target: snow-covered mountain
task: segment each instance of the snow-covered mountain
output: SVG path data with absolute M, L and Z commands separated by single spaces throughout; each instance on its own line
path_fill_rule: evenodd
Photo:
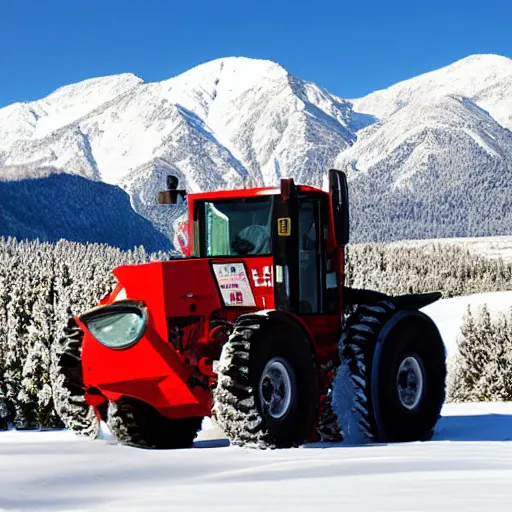
M 471 100 L 489 113 L 498 123 L 507 128 L 512 129 L 512 59 L 497 55 L 473 55 L 442 68 L 396 84 L 384 90 L 377 91 L 365 97 L 352 101 L 356 111 L 371 114 L 381 119 L 387 118 L 402 108 L 419 100 L 428 101 L 434 101 L 444 96 L 451 95 L 463 96 Z
M 512 103 L 512 60 L 494 55 L 479 55 L 467 58 L 445 68 L 406 81 L 352 102 L 353 108 L 368 115 L 374 115 L 379 121 L 358 132 L 358 141 L 350 148 L 341 152 L 335 164 L 348 170 L 353 190 L 353 204 L 359 215 L 354 220 L 355 230 L 369 239 L 391 239 L 460 236 L 507 235 L 512 233 Z M 381 199 L 376 202 L 375 193 Z
M 217 60 L 197 67 L 179 76 L 163 82 L 146 84 L 131 75 L 92 80 L 60 89 L 40 102 L 12 106 L 0 110 L 1 139 L 0 146 L 3 165 L 42 164 L 66 168 L 70 172 L 116 184 L 121 184 L 126 176 L 156 160 L 156 165 L 167 164 L 181 170 L 188 189 L 196 191 L 215 186 L 241 186 L 249 176 L 256 183 L 274 183 L 285 172 L 319 183 L 322 170 L 315 170 L 314 163 L 333 158 L 340 150 L 354 141 L 350 104 L 329 94 L 315 85 L 293 77 L 276 63 L 240 58 Z
M 20 239 L 39 239 L 43 241 L 57 242 L 62 238 L 72 241 L 84 243 L 90 241 L 112 245 L 126 250 L 143 244 L 147 251 L 170 250 L 173 244 L 149 221 L 135 212 L 131 206 L 129 195 L 118 187 L 49 169 L 39 169 L 39 179 L 0 180 L 0 236 L 10 236 Z M 17 170 L 10 168 L 10 172 Z
M 0 180 L 8 181 L 46 176 L 48 167 L 126 190 L 137 213 L 149 219 L 157 229 L 169 235 L 170 222 L 176 213 L 155 207 L 156 192 L 164 186 L 166 174 L 176 174 L 189 192 L 277 183 L 282 176 L 294 177 L 298 182 L 322 186 L 327 168 L 337 165 L 350 171 L 355 236 L 360 239 L 462 235 L 445 229 L 462 210 L 459 197 L 466 198 L 469 187 L 485 185 L 486 203 L 491 204 L 496 194 L 499 200 L 498 223 L 493 222 L 493 211 L 477 211 L 469 226 L 465 225 L 463 234 L 504 234 L 502 230 L 512 232 L 512 195 L 508 187 L 512 176 L 512 60 L 495 55 L 472 56 L 440 70 L 412 79 L 357 100 L 343 100 L 314 84 L 290 75 L 281 65 L 269 61 L 240 58 L 219 59 L 194 68 L 178 76 L 159 83 L 147 83 L 131 74 L 94 79 L 61 88 L 40 101 L 16 104 L 0 109 Z M 458 198 L 446 204 L 446 194 Z M 411 227 L 405 229 L 408 217 L 412 219 Z M 433 195 L 425 202 L 425 191 Z M 482 226 L 482 214 L 489 215 Z

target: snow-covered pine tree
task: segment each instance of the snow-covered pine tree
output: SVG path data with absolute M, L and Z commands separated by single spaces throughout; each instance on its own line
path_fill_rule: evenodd
M 454 362 L 453 374 L 448 387 L 448 400 L 455 402 L 482 401 L 512 401 L 512 310 L 507 315 L 501 314 L 492 319 L 488 309 L 485 305 L 474 316 L 469 309 L 464 319 L 462 329 L 462 337 L 459 344 L 459 350 Z
M 0 238 L 0 430 L 4 430 L 8 428 L 8 420 L 10 413 L 5 393 L 4 385 L 5 381 L 4 373 L 5 371 L 5 360 L 7 348 L 7 305 L 9 296 L 7 287 L 8 281 L 8 262 L 4 240 Z
M 478 335 L 473 314 L 468 304 L 461 328 L 461 332 L 462 336 L 458 346 L 458 353 L 455 360 L 453 370 L 453 376 L 450 382 L 449 391 L 449 400 L 456 402 L 474 401 L 474 392 L 484 367 L 481 356 L 482 354 L 480 339 Z
M 33 404 L 20 399 L 20 392 L 23 396 L 22 380 L 23 376 L 23 366 L 29 351 L 28 342 L 28 328 L 30 320 L 31 310 L 30 297 L 31 293 L 27 286 L 30 281 L 28 275 L 31 270 L 31 266 L 25 266 L 20 259 L 16 259 L 10 270 L 14 273 L 11 288 L 11 299 L 7 307 L 7 341 L 4 376 L 5 394 L 7 401 L 11 403 L 13 408 L 13 416 L 12 421 L 15 428 L 20 429 L 32 428 L 35 424 L 35 412 Z M 24 255 L 28 255 L 26 249 Z
M 54 307 L 55 281 L 52 248 L 49 244 L 43 244 L 39 249 L 39 261 L 37 277 L 34 281 L 33 286 L 36 298 L 32 310 L 29 328 L 29 351 L 23 367 L 22 393 L 20 397 L 35 407 L 35 420 L 38 427 L 46 428 L 63 426 L 54 410 L 51 380 L 51 365 L 50 352 L 55 333 Z
M 7 402 L 3 388 L 3 387 L 0 383 L 0 430 L 7 430 L 9 425 L 7 420 L 9 416 L 9 411 L 7 406 Z
M 512 399 L 512 307 L 510 307 L 507 313 L 506 318 L 506 326 L 503 337 L 505 345 L 505 353 L 506 367 L 507 369 L 503 378 L 505 388 L 508 394 L 508 400 L 511 401 Z
M 498 314 L 491 324 L 487 335 L 489 340 L 489 357 L 482 377 L 479 381 L 477 386 L 476 393 L 480 400 L 489 401 L 510 401 L 512 398 L 512 389 L 509 385 L 512 373 L 512 361 L 509 357 L 511 347 L 507 339 L 508 321 L 505 314 Z
M 62 258 L 56 266 L 55 295 L 55 334 L 50 353 L 51 363 L 50 371 L 52 386 L 52 396 L 56 412 L 65 427 L 87 437 L 97 437 L 99 430 L 99 425 L 93 410 L 84 400 L 81 382 L 81 370 L 79 362 L 81 351 L 81 340 L 73 320 L 73 306 L 78 302 L 77 293 L 79 293 L 68 264 L 63 257 L 66 253 L 62 245 L 58 254 Z M 68 259 L 72 259 L 71 253 Z

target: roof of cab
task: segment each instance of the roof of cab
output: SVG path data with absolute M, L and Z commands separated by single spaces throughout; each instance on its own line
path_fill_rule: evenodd
M 254 197 L 272 195 L 276 195 L 281 193 L 281 189 L 277 187 L 262 187 L 260 188 L 253 188 L 229 190 L 223 190 L 188 194 L 189 199 L 196 200 L 221 199 L 230 199 Z M 306 185 L 297 185 L 299 192 L 326 193 L 324 190 Z

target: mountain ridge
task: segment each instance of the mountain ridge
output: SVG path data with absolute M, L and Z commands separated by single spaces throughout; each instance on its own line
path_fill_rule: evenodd
M 512 121 L 512 59 L 490 55 L 475 55 L 360 98 L 346 100 L 313 83 L 294 76 L 278 63 L 241 57 L 222 58 L 196 66 L 179 75 L 160 82 L 147 82 L 133 74 L 111 75 L 64 86 L 39 101 L 13 104 L 0 110 L 0 180 L 9 181 L 17 169 L 17 179 L 43 177 L 49 168 L 121 188 L 130 196 L 131 207 L 170 239 L 173 231 L 154 202 L 157 191 L 165 185 L 165 174 L 176 174 L 189 192 L 277 184 L 281 177 L 292 177 L 298 182 L 326 188 L 325 171 L 335 165 L 347 171 L 354 198 L 355 238 L 363 240 L 387 239 L 399 236 L 457 236 L 451 232 L 432 232 L 431 226 L 418 224 L 413 234 L 403 229 L 374 230 L 371 218 L 387 218 L 388 203 L 398 189 L 416 190 L 419 183 L 438 194 L 433 202 L 419 194 L 417 204 L 429 204 L 431 218 L 445 210 L 440 183 L 452 190 L 450 174 L 460 190 L 454 209 L 461 208 L 461 198 L 467 192 L 461 176 L 472 176 L 476 167 L 490 180 L 512 179 L 512 144 L 510 140 Z M 510 204 L 500 196 L 499 205 L 507 219 L 497 233 L 489 226 L 491 236 L 509 228 Z M 356 216 L 368 215 L 367 228 Z M 175 219 L 179 213 L 173 210 L 168 219 Z M 376 191 L 383 201 L 374 202 Z
M 502 85 L 508 88 L 508 95 L 512 84 L 512 59 L 504 56 L 493 54 L 474 54 L 438 69 L 399 82 L 385 89 L 378 90 L 363 97 L 350 100 L 357 111 L 364 113 L 371 113 L 380 119 L 387 118 L 408 103 L 418 94 L 419 88 L 423 89 L 422 94 L 433 94 L 437 97 L 449 93 L 467 97 L 485 106 L 490 107 L 490 114 L 505 128 L 512 129 L 512 102 L 500 103 L 500 107 L 507 107 L 503 113 L 499 113 L 492 99 L 493 86 Z M 485 77 L 481 86 L 474 86 L 481 81 L 481 76 Z M 501 96 L 501 89 L 494 93 Z

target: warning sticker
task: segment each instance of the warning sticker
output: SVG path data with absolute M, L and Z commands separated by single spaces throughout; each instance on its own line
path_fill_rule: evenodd
M 243 263 L 214 263 L 213 268 L 224 302 L 225 306 L 244 306 L 251 307 L 256 305 L 253 293 Z
M 288 216 L 284 218 L 278 218 L 277 220 L 278 226 L 278 236 L 290 236 L 291 232 L 291 220 Z

